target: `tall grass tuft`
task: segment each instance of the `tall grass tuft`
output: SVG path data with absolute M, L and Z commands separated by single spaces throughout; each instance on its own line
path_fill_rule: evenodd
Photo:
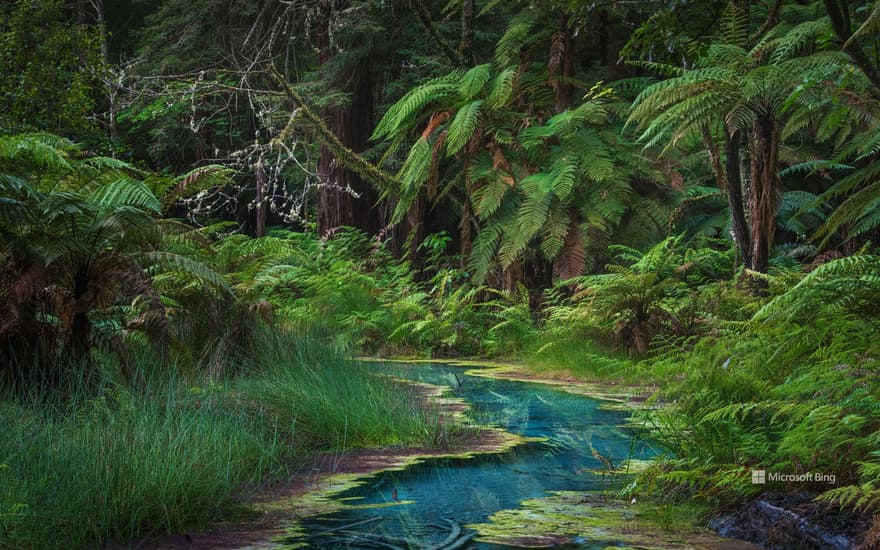
M 444 434 L 435 432 L 438 428 L 436 414 L 424 408 L 422 399 L 409 388 L 390 379 L 374 375 L 368 366 L 348 360 L 345 352 L 331 334 L 317 334 L 293 343 L 287 334 L 266 332 L 261 335 L 261 353 L 252 360 L 249 369 L 255 374 L 241 379 L 236 386 L 240 399 L 296 431 L 299 441 L 312 448 L 353 448 L 384 444 L 417 444 L 441 442 Z
M 110 540 L 125 541 L 140 536 L 197 529 L 240 512 L 246 501 L 243 488 L 295 473 L 303 455 L 313 450 L 394 443 L 433 443 L 438 424 L 421 411 L 416 398 L 391 382 L 374 376 L 367 368 L 346 360 L 343 350 L 327 346 L 308 335 L 266 333 L 259 336 L 259 357 L 240 366 L 237 379 L 181 378 L 182 369 L 171 368 L 160 372 L 146 355 L 138 361 L 137 383 L 114 382 L 105 369 L 101 384 L 70 386 L 64 398 L 33 393 L 25 396 L 4 388 L 0 398 L 0 548 L 94 548 Z

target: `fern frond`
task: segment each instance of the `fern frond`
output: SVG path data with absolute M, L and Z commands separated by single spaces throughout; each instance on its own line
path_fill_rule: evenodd
M 513 18 L 502 36 L 497 43 L 495 53 L 495 59 L 503 66 L 510 65 L 518 61 L 520 52 L 533 38 L 532 29 L 535 23 L 535 19 L 529 10 L 525 10 Z
M 461 75 L 460 71 L 455 71 L 445 76 L 434 79 L 412 89 L 397 102 L 389 108 L 377 125 L 371 137 L 373 141 L 388 139 L 401 133 L 403 129 L 412 127 L 416 122 L 416 116 L 426 107 L 436 101 L 455 96 L 458 92 Z
M 486 105 L 491 108 L 496 109 L 505 105 L 513 94 L 516 75 L 515 69 L 509 68 L 501 72 L 493 79 L 486 102 Z
M 95 204 L 104 207 L 130 206 L 158 214 L 161 210 L 160 202 L 144 183 L 126 178 L 122 178 L 99 188 L 90 198 Z
M 446 138 L 446 147 L 447 155 L 451 156 L 457 153 L 472 137 L 479 123 L 480 109 L 484 100 L 476 100 L 460 108 L 453 120 L 449 125 L 448 134 Z
M 490 63 L 474 66 L 463 74 L 459 83 L 458 93 L 465 99 L 472 99 L 482 92 L 490 78 L 493 65 Z

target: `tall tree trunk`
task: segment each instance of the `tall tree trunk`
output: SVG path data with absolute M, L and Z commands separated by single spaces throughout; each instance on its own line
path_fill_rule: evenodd
M 410 207 L 405 216 L 406 230 L 405 242 L 407 246 L 406 250 L 407 258 L 413 268 L 418 268 L 419 264 L 418 247 L 421 243 L 424 237 L 424 222 L 426 207 L 426 200 L 424 192 L 421 192 Z
M 503 270 L 501 276 L 501 285 L 503 290 L 510 292 L 516 291 L 523 280 L 524 274 L 522 259 L 517 259 L 505 268 Z
M 740 167 L 741 134 L 738 130 L 732 133 L 725 127 L 725 168 L 726 190 L 731 218 L 731 224 L 734 238 L 743 260 L 744 265 L 749 268 L 753 268 L 752 261 L 751 241 L 743 204 L 742 177 Z
M 267 219 L 267 204 L 266 193 L 268 184 L 262 159 L 260 159 L 255 168 L 255 216 L 254 237 L 261 237 L 265 236 Z
M 475 62 L 474 49 L 474 31 L 475 9 L 475 0 L 463 0 L 461 20 L 461 37 L 459 45 L 459 50 L 462 61 L 466 66 Z
M 373 234 L 378 231 L 379 219 L 377 211 L 374 207 L 377 195 L 371 184 L 355 172 L 338 163 L 330 149 L 322 144 L 319 155 L 318 172 L 322 184 L 318 192 L 317 204 L 319 233 L 323 235 L 328 231 L 343 226 L 352 226 Z M 350 73 L 345 81 L 350 85 L 351 101 L 349 107 L 332 109 L 328 114 L 330 128 L 344 146 L 359 154 L 367 149 L 373 125 L 374 102 L 371 63 L 368 57 L 356 66 L 349 69 Z M 319 63 L 324 66 L 334 57 L 330 41 L 329 27 L 332 14 L 329 0 L 322 0 L 321 20 L 316 38 L 319 54 Z
M 776 122 L 772 114 L 758 114 L 751 141 L 751 177 L 749 192 L 749 210 L 751 230 L 752 260 L 752 270 L 765 274 L 768 268 L 770 253 L 773 243 L 776 216 L 779 205 L 781 187 L 778 172 L 779 136 Z
M 468 189 L 463 200 L 462 213 L 459 229 L 460 227 L 460 268 L 466 271 L 473 246 L 473 214 L 471 202 L 470 203 L 471 190 Z

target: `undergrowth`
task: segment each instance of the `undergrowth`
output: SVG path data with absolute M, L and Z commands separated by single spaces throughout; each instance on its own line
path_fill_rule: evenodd
M 880 325 L 880 258 L 866 253 L 833 260 L 804 273 L 799 266 L 777 260 L 779 267 L 760 279 L 766 291 L 757 295 L 747 275 L 734 283 L 727 252 L 702 245 L 696 250 L 673 236 L 644 253 L 622 248 L 618 264 L 609 266 L 606 273 L 573 280 L 574 291 L 549 308 L 538 338 L 544 344 L 530 351 L 529 360 L 535 370 L 559 370 L 587 380 L 612 379 L 646 387 L 659 407 L 642 413 L 645 423 L 667 451 L 631 490 L 649 493 L 666 500 L 698 500 L 717 508 L 754 498 L 761 493 L 807 492 L 829 505 L 864 513 L 880 511 L 880 372 L 877 366 Z M 835 483 L 752 485 L 751 470 L 794 474 L 811 472 L 835 475 Z

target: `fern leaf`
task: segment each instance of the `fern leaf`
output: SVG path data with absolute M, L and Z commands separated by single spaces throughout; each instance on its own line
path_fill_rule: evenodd
M 446 139 L 446 149 L 449 156 L 456 154 L 471 138 L 479 123 L 480 109 L 484 100 L 476 100 L 460 108 L 450 125 Z

